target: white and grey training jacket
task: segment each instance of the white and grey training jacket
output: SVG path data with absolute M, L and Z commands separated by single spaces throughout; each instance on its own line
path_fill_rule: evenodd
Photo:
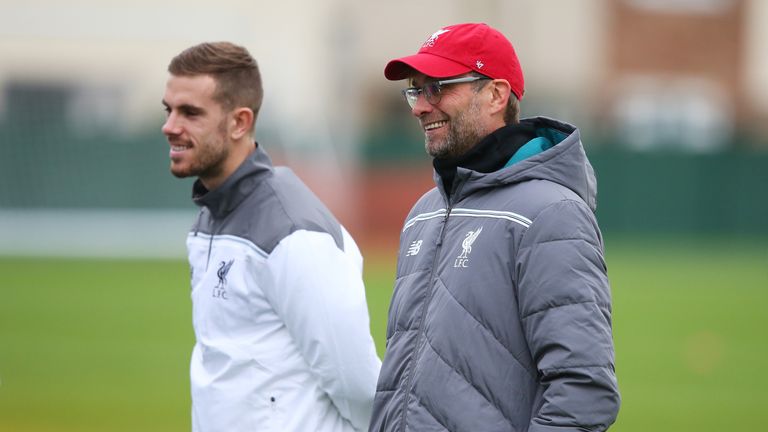
M 207 192 L 199 182 L 195 184 L 194 201 L 201 206 L 200 214 L 187 238 L 192 284 L 193 321 L 196 339 L 191 361 L 192 423 L 195 432 L 284 431 L 318 431 L 339 432 L 367 430 L 380 365 L 369 329 L 369 319 L 362 279 L 362 257 L 353 239 L 324 206 L 288 168 L 273 167 L 268 155 L 258 148 L 219 188 Z

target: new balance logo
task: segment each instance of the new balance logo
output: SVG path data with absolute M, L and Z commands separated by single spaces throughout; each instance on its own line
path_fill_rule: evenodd
M 422 240 L 418 240 L 412 242 L 406 254 L 406 256 L 414 256 L 418 254 L 420 250 L 420 248 L 423 242 Z
M 469 263 L 469 254 L 471 253 L 473 244 L 482 231 L 482 226 L 474 231 L 468 231 L 461 245 L 463 250 L 455 260 L 454 265 L 455 268 L 467 268 Z

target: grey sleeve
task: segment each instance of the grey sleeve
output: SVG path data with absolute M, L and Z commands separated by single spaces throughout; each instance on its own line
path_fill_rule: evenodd
M 517 259 L 518 291 L 520 314 L 526 339 L 537 368 L 543 402 L 532 417 L 528 432 L 605 431 L 615 420 L 621 403 L 614 370 L 614 353 L 611 323 L 611 305 L 610 290 L 600 234 L 595 218 L 584 203 L 577 201 L 562 201 L 547 207 L 535 219 L 522 239 Z

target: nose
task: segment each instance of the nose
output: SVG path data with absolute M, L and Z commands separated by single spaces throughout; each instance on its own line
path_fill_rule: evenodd
M 422 116 L 427 113 L 431 112 L 433 110 L 433 106 L 426 99 L 423 93 L 420 93 L 417 98 L 416 101 L 411 109 L 412 115 L 418 118 Z
M 163 134 L 167 136 L 176 135 L 180 134 L 180 128 L 177 124 L 175 115 L 171 112 L 167 117 L 161 129 Z

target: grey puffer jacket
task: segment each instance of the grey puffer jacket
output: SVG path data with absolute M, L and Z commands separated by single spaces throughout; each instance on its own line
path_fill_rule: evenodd
M 386 353 L 377 388 L 370 431 L 527 431 L 532 432 L 605 431 L 615 420 L 620 402 L 615 374 L 611 321 L 611 300 L 601 234 L 593 214 L 596 204 L 596 183 L 593 170 L 585 155 L 576 127 L 542 117 L 522 120 L 556 142 L 553 147 L 498 171 L 486 174 L 458 167 L 449 202 L 436 174 L 437 187 L 424 195 L 411 211 L 401 233 L 396 282 L 389 313 Z

